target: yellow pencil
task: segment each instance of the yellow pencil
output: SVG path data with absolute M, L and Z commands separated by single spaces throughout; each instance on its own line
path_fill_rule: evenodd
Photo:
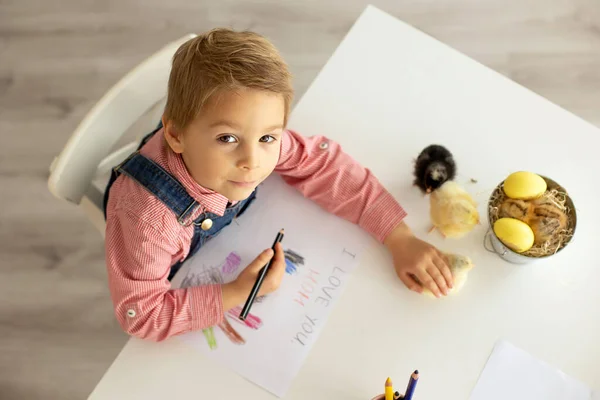
M 393 395 L 394 391 L 392 386 L 392 382 L 390 378 L 388 377 L 385 383 L 385 400 L 393 400 L 394 396 Z

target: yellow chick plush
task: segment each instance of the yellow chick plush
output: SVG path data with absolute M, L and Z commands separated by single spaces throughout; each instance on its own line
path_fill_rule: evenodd
M 430 232 L 436 229 L 445 237 L 450 238 L 460 238 L 472 230 L 479 223 L 480 219 L 476 203 L 471 196 L 454 181 L 447 181 L 430 195 L 430 217 L 433 225 Z
M 453 288 L 449 290 L 449 294 L 455 294 L 460 291 L 466 282 L 468 276 L 468 272 L 474 267 L 474 265 L 469 257 L 464 256 L 455 254 L 451 254 L 445 253 L 448 260 L 451 272 L 453 276 L 454 280 Z M 427 295 L 431 297 L 436 297 L 428 288 L 423 288 L 423 294 Z

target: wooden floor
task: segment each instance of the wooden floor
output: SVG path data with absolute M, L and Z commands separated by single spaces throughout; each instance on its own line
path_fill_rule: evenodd
M 131 68 L 167 42 L 190 32 L 200 32 L 218 26 L 257 30 L 273 40 L 287 59 L 296 78 L 297 98 L 300 97 L 368 2 L 360 0 L 315 1 L 249 0 L 0 0 L 0 399 L 82 399 L 88 395 L 127 340 L 114 320 L 106 285 L 103 244 L 100 234 L 73 208 L 51 197 L 46 186 L 49 165 L 83 116 L 106 90 Z M 600 122 L 600 3 L 596 0 L 383 0 L 372 3 L 599 126 Z

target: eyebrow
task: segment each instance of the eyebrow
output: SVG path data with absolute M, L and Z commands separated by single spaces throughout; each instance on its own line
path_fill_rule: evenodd
M 209 128 L 214 128 L 220 126 L 225 126 L 239 130 L 239 126 L 233 122 L 225 120 L 218 120 L 210 125 Z
M 239 125 L 231 121 L 225 120 L 220 120 L 213 123 L 208 127 L 210 128 L 214 128 L 220 126 L 226 126 L 237 130 L 241 130 L 240 129 Z M 269 132 L 278 129 L 283 129 L 283 124 L 276 124 L 265 129 L 264 131 L 268 131 Z
M 267 132 L 269 132 L 278 129 L 283 129 L 283 125 L 281 124 L 278 124 L 271 126 L 264 130 Z

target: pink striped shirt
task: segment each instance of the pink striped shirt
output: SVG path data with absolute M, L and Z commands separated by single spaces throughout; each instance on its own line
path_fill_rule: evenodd
M 173 290 L 167 278 L 172 264 L 187 258 L 193 233 L 193 226 L 182 226 L 172 211 L 140 185 L 122 174 L 112 185 L 107 208 L 106 241 L 106 255 L 109 285 L 117 319 L 127 333 L 134 336 L 159 341 L 175 335 L 216 325 L 222 321 L 224 313 L 220 285 L 210 285 Z M 357 224 L 381 241 L 397 226 L 406 215 L 405 211 L 369 170 L 360 165 L 344 152 L 338 144 L 322 136 L 304 137 L 293 131 L 284 131 L 279 160 L 275 170 L 288 183 L 331 213 Z M 188 172 L 182 159 L 168 147 L 164 138 L 164 131 L 160 130 L 141 150 L 141 154 L 154 160 L 176 178 L 193 198 L 201 205 L 192 217 L 197 218 L 204 210 L 222 216 L 228 203 L 227 198 L 196 183 Z

